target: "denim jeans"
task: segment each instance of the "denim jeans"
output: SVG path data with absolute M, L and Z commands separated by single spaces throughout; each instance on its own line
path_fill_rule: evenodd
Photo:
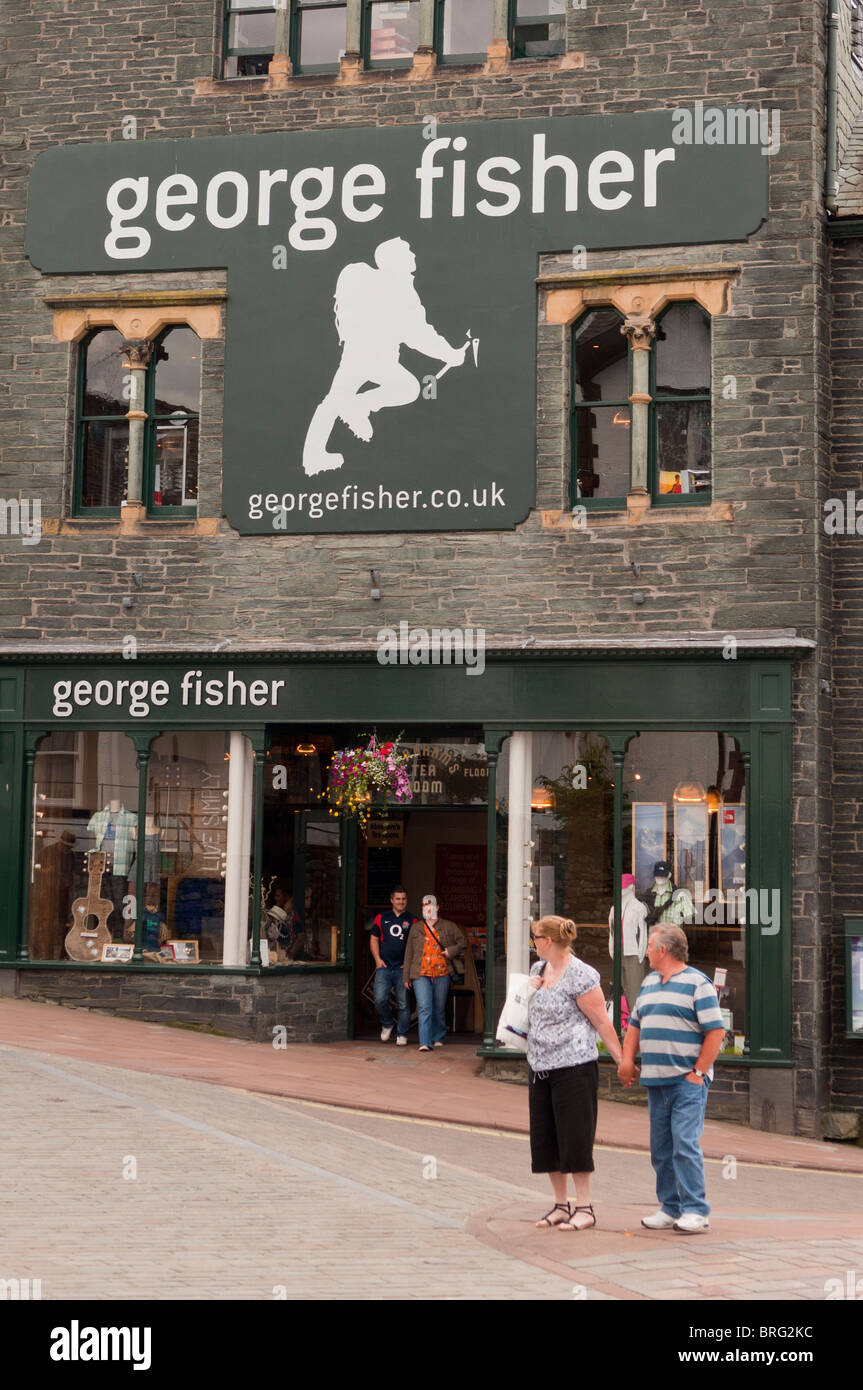
M 656 1175 L 656 1191 L 662 1210 L 675 1219 L 686 1212 L 708 1216 L 710 1207 L 706 1200 L 703 1155 L 698 1141 L 703 1130 L 709 1083 L 705 1080 L 701 1085 L 687 1080 L 682 1076 L 669 1082 L 647 1087 L 649 1108 L 651 1161 Z
M 417 1004 L 420 1046 L 432 1047 L 435 1042 L 444 1041 L 446 1034 L 446 1006 L 450 983 L 449 974 L 438 978 L 416 977 L 412 982 Z
M 398 1035 L 406 1037 L 409 1032 L 411 1011 L 406 990 L 403 983 L 402 967 L 385 966 L 376 970 L 374 980 L 374 1002 L 383 1029 L 391 1028 L 393 1024 L 391 1004 L 391 989 L 395 989 L 398 1014 Z

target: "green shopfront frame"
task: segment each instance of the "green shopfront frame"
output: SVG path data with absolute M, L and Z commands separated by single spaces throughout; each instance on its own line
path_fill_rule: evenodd
M 134 741 L 139 765 L 139 817 L 144 817 L 149 746 L 159 734 L 207 729 L 235 730 L 248 737 L 254 750 L 255 902 L 260 884 L 265 749 L 270 725 L 418 726 L 448 723 L 482 727 L 489 761 L 488 924 L 494 923 L 497 863 L 495 798 L 497 762 L 504 741 L 512 731 L 585 730 L 607 737 L 617 773 L 622 771 L 628 741 L 637 733 L 723 730 L 737 739 L 747 763 L 747 887 L 781 887 L 780 930 L 774 934 L 745 933 L 749 1054 L 733 1063 L 791 1066 L 792 653 L 763 650 L 724 660 L 720 648 L 683 652 L 652 648 L 649 653 L 488 652 L 484 674 L 476 676 L 457 666 L 381 666 L 373 654 L 233 654 L 230 661 L 195 652 L 131 662 L 115 657 L 72 656 L 0 663 L 0 962 L 0 968 L 43 970 L 48 963 L 27 960 L 27 924 L 33 763 L 40 738 L 58 730 L 126 732 Z M 355 827 L 343 825 L 344 859 L 343 926 L 338 964 L 322 968 L 353 971 L 352 877 L 356 863 Z M 614 884 L 618 914 L 622 856 L 622 775 L 615 776 Z M 486 985 L 486 1047 L 493 1046 L 494 1023 L 503 1000 L 493 998 L 495 970 L 488 969 Z M 219 682 L 233 700 L 214 707 L 195 697 L 199 671 L 202 693 L 208 680 Z M 146 962 L 106 966 L 54 961 L 53 970 L 153 970 Z M 257 922 L 249 967 L 183 966 L 182 970 L 261 972 Z M 146 714 L 130 714 L 130 682 L 146 683 Z M 92 695 L 99 682 L 100 705 Z

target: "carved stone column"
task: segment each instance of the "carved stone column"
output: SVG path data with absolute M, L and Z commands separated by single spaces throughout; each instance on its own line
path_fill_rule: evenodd
M 650 315 L 643 313 L 628 315 L 620 330 L 628 338 L 632 351 L 632 392 L 630 396 L 631 412 L 631 470 L 629 496 L 636 498 L 648 498 L 647 478 L 649 405 L 651 401 L 649 390 L 650 359 L 649 354 L 657 326 Z
M 509 0 L 494 0 L 493 21 L 493 33 L 491 42 L 487 51 L 487 60 L 486 71 L 491 72 L 501 71 L 506 68 L 510 62 L 511 52 L 509 37 L 509 17 L 510 9 Z
M 290 54 L 291 11 L 290 0 L 275 0 L 276 17 L 275 23 L 274 55 L 269 65 L 268 72 L 270 80 L 276 79 L 276 85 L 282 85 L 293 73 L 293 66 Z
M 143 472 L 144 433 L 147 416 L 145 408 L 146 376 L 152 353 L 152 343 L 146 339 L 129 339 L 123 343 L 124 360 L 123 365 L 131 371 L 130 407 L 127 413 L 129 424 L 129 438 L 127 484 L 125 508 L 144 511 L 144 504 L 142 494 Z

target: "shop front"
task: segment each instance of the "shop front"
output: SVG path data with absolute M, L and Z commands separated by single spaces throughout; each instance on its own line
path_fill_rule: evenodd
M 792 662 L 800 642 L 738 641 L 734 660 L 708 639 L 646 652 L 557 650 L 489 653 L 480 680 L 456 666 L 381 666 L 373 653 L 208 655 L 192 653 L 127 662 L 109 656 L 6 662 L 0 670 L 0 788 L 3 816 L 0 934 L 0 990 L 160 1021 L 190 1023 L 261 1041 L 313 1041 L 363 1036 L 374 1027 L 368 924 L 401 882 L 414 914 L 427 891 L 470 940 L 472 964 L 450 1014 L 452 1026 L 475 1039 L 491 1070 L 502 1055 L 494 1036 L 508 972 L 528 967 L 530 918 L 556 911 L 579 923 L 578 954 L 597 968 L 618 1020 L 624 1019 L 645 963 L 622 950 L 621 924 L 637 897 L 663 921 L 655 866 L 665 863 L 685 916 L 693 963 L 717 982 L 727 1035 L 716 1090 L 718 1112 L 743 1116 L 753 1067 L 770 1070 L 777 1085 L 791 1076 Z M 408 755 L 410 798 L 372 805 L 366 826 L 335 812 L 327 797 L 329 760 L 340 748 L 359 746 L 372 737 L 395 739 Z

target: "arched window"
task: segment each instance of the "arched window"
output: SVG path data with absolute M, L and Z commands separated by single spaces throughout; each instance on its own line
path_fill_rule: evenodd
M 627 339 L 621 331 L 623 320 L 616 308 L 593 309 L 582 316 L 576 324 L 573 336 L 572 443 L 573 503 L 583 499 L 597 499 L 623 505 L 629 489 L 630 469 L 630 371 Z
M 658 318 L 651 358 L 651 417 L 649 471 L 649 486 L 654 501 L 671 502 L 681 498 L 709 497 L 711 488 L 710 385 L 710 319 L 698 304 L 684 302 L 671 304 Z
M 126 415 L 129 408 L 129 380 L 127 371 L 123 366 L 123 336 L 116 329 L 100 329 L 89 335 L 81 345 L 79 364 L 75 484 L 75 509 L 92 515 L 109 514 L 117 510 L 125 494 L 129 431 Z
M 148 374 L 148 437 L 145 452 L 145 485 L 149 511 L 165 515 L 167 509 L 185 509 L 196 506 L 198 490 L 198 455 L 201 358 L 200 339 L 190 327 L 170 327 L 156 340 Z

